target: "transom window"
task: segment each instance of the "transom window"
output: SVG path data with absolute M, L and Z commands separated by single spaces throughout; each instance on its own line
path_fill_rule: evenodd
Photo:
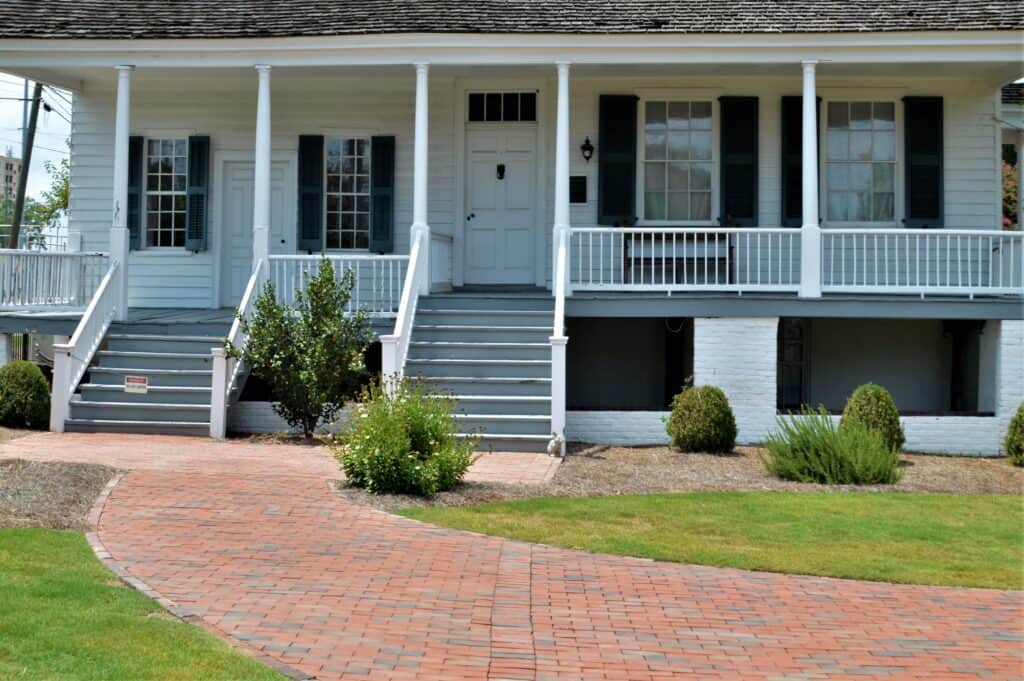
M 468 94 L 468 121 L 473 122 L 536 122 L 536 92 L 495 92 L 481 93 L 477 92 Z
M 828 102 L 825 161 L 826 209 L 827 220 L 834 222 L 895 222 L 896 161 L 896 137 L 895 106 L 894 102 L 848 101 Z
M 709 221 L 712 213 L 713 140 L 712 103 L 708 101 L 646 101 L 644 108 L 642 151 L 643 181 L 643 218 L 648 221 Z
M 146 165 L 146 243 L 148 247 L 184 247 L 185 241 L 187 174 L 187 139 L 148 139 Z
M 332 138 L 327 141 L 326 166 L 326 248 L 331 250 L 346 249 L 368 249 L 370 228 L 370 140 L 366 138 Z

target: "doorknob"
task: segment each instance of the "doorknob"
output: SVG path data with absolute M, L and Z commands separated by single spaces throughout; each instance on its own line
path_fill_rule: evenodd
M 505 179 L 506 167 L 502 162 L 497 165 L 497 180 L 501 180 Z
M 470 221 L 471 220 L 475 217 L 475 213 L 471 213 L 466 217 L 466 221 Z

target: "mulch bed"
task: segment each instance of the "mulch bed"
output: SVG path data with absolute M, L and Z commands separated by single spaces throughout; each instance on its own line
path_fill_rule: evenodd
M 919 492 L 965 494 L 1024 494 L 1024 468 L 1015 468 L 1002 459 L 901 454 L 903 477 L 896 485 L 852 486 L 832 486 L 785 481 L 768 475 L 758 455 L 764 450 L 754 447 L 738 447 L 729 455 L 683 454 L 666 447 L 620 447 L 571 444 L 567 455 L 550 483 L 537 486 L 469 482 L 429 499 L 403 495 L 374 495 L 339 482 L 336 489 L 344 499 L 388 511 L 418 506 L 459 506 L 536 497 L 567 496 L 599 496 L 708 491 L 895 492 Z
M 95 464 L 59 462 L 38 462 L 15 459 L 0 460 L 0 527 L 31 527 L 85 530 L 90 529 L 87 516 L 97 496 L 117 472 L 114 468 Z

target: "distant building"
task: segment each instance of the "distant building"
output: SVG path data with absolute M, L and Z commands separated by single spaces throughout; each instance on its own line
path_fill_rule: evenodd
M 0 155 L 0 196 L 8 200 L 14 200 L 21 170 L 22 162 L 20 158 L 13 156 L 13 150 L 8 146 L 4 155 Z

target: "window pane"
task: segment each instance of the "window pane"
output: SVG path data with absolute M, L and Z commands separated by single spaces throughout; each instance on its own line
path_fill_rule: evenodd
M 160 150 L 161 155 L 170 156 L 174 154 L 174 144 L 173 140 L 162 140 Z
M 850 105 L 850 129 L 871 129 L 871 113 L 872 107 L 870 102 L 852 102 Z
M 849 164 L 849 186 L 852 190 L 862 192 L 867 192 L 871 190 L 872 182 L 872 166 L 869 164 Z
M 685 163 L 670 163 L 668 166 L 668 190 L 687 190 L 689 185 L 689 165 Z
M 336 193 L 340 190 L 340 185 L 341 183 L 340 176 L 336 175 L 327 175 L 326 191 Z M 345 178 L 350 181 L 352 178 Z
M 848 112 L 848 104 L 844 102 L 830 102 L 828 105 L 828 127 L 835 129 L 845 129 L 849 127 Z
M 673 192 L 668 194 L 668 219 L 673 220 L 685 220 L 689 219 L 689 194 L 686 192 Z
M 159 155 L 160 151 L 160 140 L 152 139 L 148 141 L 147 146 L 148 150 L 147 152 L 149 156 L 154 156 Z
M 709 132 L 691 132 L 690 138 L 691 150 L 691 158 L 695 160 L 710 160 L 712 157 L 712 134 Z
M 876 221 L 892 221 L 894 218 L 894 195 L 891 193 L 877 193 L 873 195 L 873 214 L 872 219 Z
M 847 204 L 848 206 L 847 194 L 843 192 L 829 191 L 827 197 L 827 216 L 830 221 L 845 221 L 847 218 Z
M 516 93 L 507 93 L 503 95 L 503 121 L 519 121 L 519 95 Z
M 666 134 L 663 132 L 649 132 L 645 134 L 645 158 L 649 160 L 654 160 L 665 159 L 666 155 L 665 149 L 666 143 Z
M 645 127 L 647 131 L 656 132 L 660 132 L 664 130 L 666 126 L 666 102 L 647 102 L 646 107 Z
M 532 92 L 520 94 L 519 105 L 519 120 L 526 122 L 536 122 L 536 94 Z
M 494 121 L 496 122 L 501 120 L 501 108 L 502 98 L 500 93 L 488 93 L 486 96 L 486 121 L 490 122 Z
M 848 219 L 851 221 L 866 221 L 870 219 L 869 207 L 870 203 L 870 194 L 867 192 L 853 192 L 848 195 L 849 197 Z
M 689 134 L 685 131 L 670 131 L 668 134 L 668 158 L 675 160 L 687 160 L 690 154 L 689 143 Z
M 645 203 L 644 207 L 645 219 L 650 220 L 661 220 L 665 219 L 665 193 L 661 192 L 645 192 Z
M 893 102 L 876 102 L 874 105 L 874 125 L 875 129 L 881 129 L 890 130 L 895 129 L 895 106 Z
M 873 133 L 873 158 L 876 160 L 890 161 L 895 159 L 895 140 L 893 132 L 883 131 Z
M 355 247 L 358 249 L 365 249 L 369 248 L 369 235 L 368 231 L 357 231 L 355 237 L 356 235 L 356 242 Z
M 174 154 L 177 156 L 185 156 L 187 152 L 186 149 L 186 139 L 179 139 L 175 140 L 174 147 Z
M 890 192 L 894 191 L 894 171 L 893 164 L 873 164 L 873 187 L 874 191 Z
M 469 95 L 469 112 L 468 119 L 472 122 L 480 122 L 484 120 L 484 93 L 473 93 Z
M 840 190 L 849 188 L 849 169 L 847 164 L 839 163 L 831 163 L 827 165 L 827 185 L 830 190 Z
M 690 108 L 691 127 L 696 129 L 709 130 L 712 128 L 711 112 L 711 102 L 691 102 Z
M 711 196 L 710 192 L 696 192 L 690 194 L 690 220 L 706 220 L 710 219 L 711 209 Z
M 342 140 L 338 139 L 330 139 L 327 143 L 328 155 L 337 157 L 341 155 Z
M 827 158 L 830 160 L 845 160 L 849 158 L 849 134 L 844 131 L 839 131 L 829 130 L 827 138 Z
M 872 133 L 865 131 L 855 131 L 850 133 L 850 160 L 871 160 L 871 151 Z
M 326 249 L 336 249 L 340 248 L 340 236 L 338 232 L 329 230 L 326 235 Z
M 678 130 L 689 128 L 689 103 L 685 102 L 670 102 L 668 105 L 668 124 L 670 128 Z
M 347 231 L 341 233 L 341 248 L 345 249 L 349 249 L 354 248 L 354 237 L 353 232 Z
M 649 191 L 659 191 L 664 190 L 666 178 L 665 173 L 665 163 L 646 163 L 645 168 L 644 187 Z
M 712 168 L 711 164 L 692 164 L 690 168 L 690 185 L 691 189 L 704 190 L 710 190 L 712 179 Z

